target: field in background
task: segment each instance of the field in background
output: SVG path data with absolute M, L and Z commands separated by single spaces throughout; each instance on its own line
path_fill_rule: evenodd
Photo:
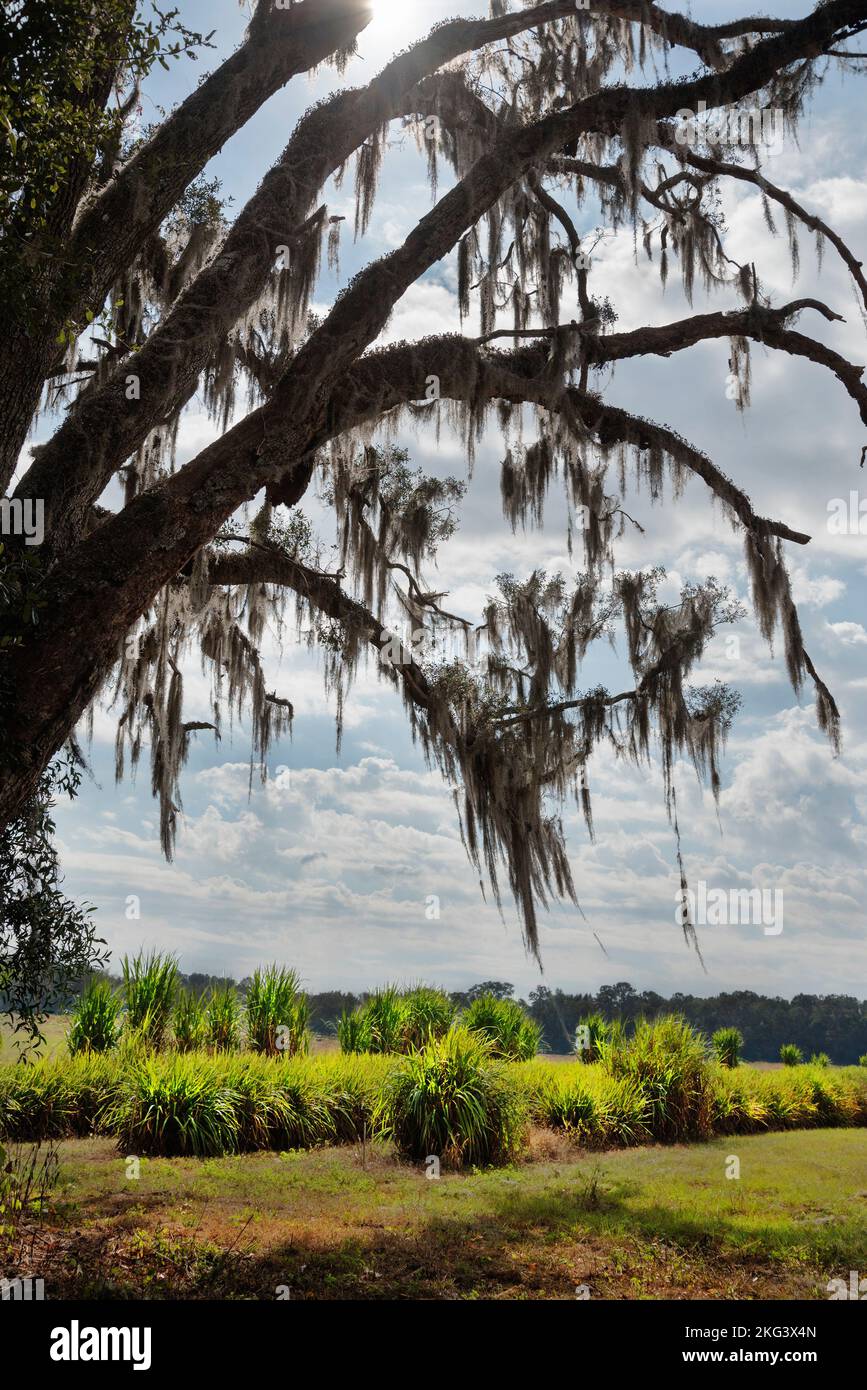
M 45 1046 L 39 1050 L 39 1057 L 52 1058 L 66 1051 L 66 1038 L 71 1022 L 71 1016 L 67 1014 L 50 1015 L 41 1029 L 45 1038 Z M 0 1066 L 15 1063 L 19 1055 L 16 1043 L 16 1038 L 24 1038 L 24 1033 L 15 1034 L 6 1018 L 0 1020 Z M 311 1052 L 315 1054 L 322 1053 L 336 1053 L 339 1049 L 336 1036 L 314 1035 L 311 1042 Z
M 69 1029 L 71 1020 L 70 1015 L 50 1015 L 42 1027 L 42 1032 L 45 1039 L 45 1046 L 40 1049 L 38 1055 L 42 1057 L 54 1057 L 59 1053 L 65 1051 L 66 1035 Z M 7 1065 L 15 1062 L 20 1055 L 17 1046 L 18 1039 L 24 1041 L 27 1035 L 23 1032 L 15 1033 L 7 1018 L 1 1018 L 0 1023 L 0 1065 Z
M 70 1026 L 71 1015 L 51 1015 L 42 1028 L 47 1042 L 39 1055 L 46 1058 L 53 1057 L 65 1050 L 65 1039 Z M 18 1055 L 15 1045 L 15 1036 L 7 1020 L 0 1018 L 0 1065 L 14 1063 Z M 330 1054 L 339 1052 L 337 1036 L 314 1034 L 311 1043 L 311 1054 Z M 574 1053 L 542 1053 L 545 1059 L 555 1062 L 575 1062 Z M 779 1061 L 769 1062 L 759 1061 L 748 1064 L 759 1070 L 772 1070 L 783 1069 Z

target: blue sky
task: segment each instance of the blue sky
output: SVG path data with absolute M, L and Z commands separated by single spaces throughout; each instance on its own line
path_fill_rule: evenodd
M 399 700 L 369 669 L 361 672 L 350 697 L 342 751 L 335 753 L 333 706 L 325 699 L 317 658 L 303 647 L 264 643 L 269 682 L 296 704 L 295 737 L 272 750 L 270 782 L 248 794 L 249 734 L 240 726 L 219 745 L 200 740 L 182 781 L 185 813 L 174 864 L 163 862 L 146 767 L 136 784 L 113 785 L 113 713 L 96 712 L 92 780 L 57 817 L 67 893 L 96 904 L 98 926 L 116 955 L 145 944 L 177 951 L 183 968 L 241 975 L 273 957 L 297 966 L 311 989 L 369 987 L 384 980 L 424 978 L 456 988 L 482 978 L 510 979 L 524 992 L 541 982 L 584 991 L 618 979 L 665 992 L 750 988 L 769 993 L 867 993 L 864 902 L 867 651 L 867 534 L 837 535 L 827 528 L 829 502 L 867 491 L 858 463 L 863 431 L 853 402 L 821 367 L 754 347 L 752 407 L 741 416 L 726 395 L 728 343 L 718 341 L 676 356 L 622 364 L 602 377 L 607 400 L 672 426 L 712 456 L 751 496 L 756 510 L 813 535 L 809 548 L 788 547 L 808 648 L 843 709 L 844 746 L 837 760 L 816 727 L 809 691 L 800 706 L 787 681 L 781 655 L 769 653 L 750 616 L 739 625 L 735 656 L 721 634 L 704 660 L 703 679 L 721 676 L 741 690 L 745 703 L 730 740 L 719 812 L 687 768 L 678 769 L 677 783 L 687 874 L 723 890 L 762 887 L 783 892 L 785 926 L 774 936 L 753 925 L 699 927 L 706 976 L 675 925 L 675 846 L 665 813 L 658 767 L 635 771 L 600 753 L 591 769 L 597 839 L 592 845 L 575 813 L 567 812 L 569 850 L 584 917 L 564 905 L 551 911 L 540 932 L 545 976 L 524 952 L 515 911 L 504 901 L 504 921 L 483 897 L 460 844 L 450 793 L 413 747 Z M 390 55 L 445 17 L 486 13 L 486 0 L 406 5 L 382 0 L 343 80 L 327 66 L 311 79 L 301 76 L 273 98 L 212 162 L 236 213 L 282 149 L 303 110 L 344 83 L 365 82 Z M 543 532 L 511 533 L 498 503 L 501 443 L 492 431 L 479 450 L 459 528 L 428 573 L 454 610 L 476 615 L 500 571 L 573 570 L 555 488 Z M 866 253 L 867 164 L 862 87 L 832 74 L 802 125 L 799 149 L 789 145 L 767 159 L 764 171 Z M 843 325 L 805 316 L 799 326 L 857 362 L 867 361 L 866 331 L 846 269 L 829 248 L 821 275 L 807 234 L 795 288 L 784 236 L 770 238 L 753 192 L 738 185 L 724 191 L 730 255 L 753 260 L 776 303 L 814 293 L 847 318 Z M 629 493 L 627 508 L 647 529 L 618 543 L 619 566 L 666 565 L 672 595 L 684 580 L 714 575 L 748 597 L 741 541 L 695 481 L 677 502 L 651 508 L 646 496 Z M 369 233 L 355 246 L 345 233 L 339 281 L 325 274 L 314 297 L 320 311 L 360 266 L 398 244 L 431 203 L 425 165 L 412 137 L 395 128 Z M 689 313 L 676 275 L 665 289 L 627 231 L 604 237 L 594 258 L 592 291 L 611 296 L 623 330 Z M 234 0 L 178 0 L 185 22 L 215 32 L 216 52 L 156 74 L 143 95 L 143 121 L 184 97 L 201 74 L 241 41 L 246 13 Z M 457 330 L 455 258 L 447 258 L 404 297 L 388 326 L 386 341 Z M 407 435 L 403 441 L 426 472 L 462 473 L 467 465 L 459 440 L 445 429 L 440 438 Z M 194 400 L 181 427 L 182 462 L 213 437 L 214 427 Z M 748 12 L 744 0 L 692 5 L 693 17 L 712 22 Z M 195 661 L 185 674 L 191 714 L 206 710 L 207 685 Z M 622 657 L 591 658 L 585 685 L 615 681 Z M 325 192 L 331 213 L 353 212 L 352 169 L 340 189 Z M 699 291 L 694 310 L 737 308 L 733 291 L 706 302 Z M 598 224 L 598 211 L 589 202 L 579 216 L 582 234 Z M 781 0 L 773 12 L 795 17 L 808 5 Z M 306 508 L 328 534 L 328 521 L 314 499 Z M 687 53 L 671 65 L 692 72 L 697 60 Z M 430 897 L 439 898 L 439 920 L 425 913 Z M 137 898 L 140 917 L 127 917 L 129 898 Z

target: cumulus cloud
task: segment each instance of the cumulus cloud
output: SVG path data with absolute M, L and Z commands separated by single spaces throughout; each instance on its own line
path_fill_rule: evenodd
M 859 645 L 867 643 L 867 631 L 862 624 L 852 621 L 840 621 L 833 623 L 828 623 L 828 629 L 836 635 L 844 645 Z

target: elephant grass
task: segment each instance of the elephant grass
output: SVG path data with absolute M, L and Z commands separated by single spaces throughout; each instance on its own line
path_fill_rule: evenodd
M 516 1001 L 499 999 L 489 993 L 474 999 L 461 1017 L 462 1026 L 489 1042 L 493 1056 L 513 1061 L 531 1060 L 538 1053 L 542 1036 L 541 1028 Z
M 307 996 L 300 988 L 300 978 L 296 971 L 275 964 L 255 971 L 247 993 L 245 1009 L 248 1043 L 253 1051 L 271 1057 L 279 1056 L 287 1058 L 309 1052 L 309 1006 Z
M 387 1078 L 375 1118 L 384 1136 L 393 1140 L 400 1155 L 416 1163 L 434 1157 L 447 1167 L 481 1166 L 510 1161 L 522 1148 L 528 1121 L 528 1108 L 520 1087 L 508 1073 L 508 1065 L 494 1061 L 491 1043 L 464 1028 L 457 1028 L 407 1055 Z
M 190 1052 L 202 1049 L 207 1041 L 208 1028 L 205 1002 L 201 996 L 190 990 L 184 990 L 179 994 L 175 1006 L 173 1024 L 175 1045 L 179 1052 Z
M 132 959 L 125 956 L 122 962 L 122 991 L 126 1008 L 126 1025 L 131 1035 L 145 1047 L 160 1048 L 167 1034 L 179 985 L 179 970 L 175 957 L 153 951 L 148 954 L 141 952 Z
M 455 1006 L 443 990 L 421 984 L 404 989 L 391 985 L 377 991 L 352 1011 L 344 1011 L 338 1023 L 337 1033 L 341 1049 L 343 1053 L 405 1054 L 445 1035 L 454 1022 Z
M 520 1154 L 528 1122 L 561 1131 L 586 1148 L 602 1148 L 799 1128 L 867 1126 L 867 1072 L 863 1067 L 833 1068 L 805 1065 L 764 1072 L 745 1064 L 732 1069 L 706 1056 L 701 1038 L 657 1023 L 599 1062 L 502 1061 L 486 1039 L 459 1026 L 405 1055 L 341 1054 L 282 1058 L 253 1053 L 149 1050 L 127 1035 L 112 1052 L 85 1051 L 30 1064 L 0 1066 L 0 1140 L 31 1142 L 95 1135 L 113 1136 L 127 1153 L 201 1156 L 269 1149 L 307 1149 L 326 1144 L 356 1143 L 380 1135 L 393 1139 L 401 1155 L 420 1162 L 432 1154 L 455 1167 L 508 1161 Z
M 88 982 L 76 1004 L 67 1038 L 67 1046 L 71 1055 L 85 1052 L 102 1053 L 109 1051 L 116 1045 L 120 1032 L 120 1021 L 121 1000 L 107 980 L 94 976 Z

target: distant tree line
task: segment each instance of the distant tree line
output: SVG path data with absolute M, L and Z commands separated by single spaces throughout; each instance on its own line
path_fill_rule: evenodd
M 867 1001 L 852 996 L 799 994 L 788 1000 L 778 996 L 767 997 L 746 989 L 707 997 L 676 993 L 666 997 L 654 991 L 637 991 L 627 981 L 611 985 L 603 985 L 597 994 L 572 994 L 542 986 L 532 991 L 526 1008 L 541 1025 L 546 1045 L 554 1052 L 564 1052 L 579 1020 L 588 1013 L 597 1012 L 608 1020 L 620 1019 L 627 1024 L 642 1016 L 650 1017 L 673 1012 L 683 1015 L 694 1027 L 709 1035 L 725 1026 L 737 1027 L 744 1036 L 744 1060 L 778 1060 L 781 1045 L 794 1042 L 806 1056 L 824 1050 L 835 1064 L 854 1064 L 867 1049 Z
M 725 1026 L 738 1027 L 744 1038 L 743 1059 L 754 1061 L 776 1061 L 782 1044 L 795 1043 L 807 1057 L 823 1050 L 836 1065 L 853 1064 L 867 1051 L 867 1001 L 850 996 L 798 994 L 792 999 L 763 996 L 747 989 L 705 997 L 676 993 L 667 997 L 651 990 L 638 992 L 629 982 L 603 985 L 597 993 L 571 993 L 541 985 L 520 1001 L 542 1029 L 544 1047 L 555 1054 L 570 1051 L 578 1022 L 588 1014 L 599 1013 L 608 1021 L 619 1019 L 628 1025 L 639 1018 L 675 1012 L 708 1035 Z M 309 995 L 310 1025 L 314 1032 L 327 1036 L 335 1034 L 339 1016 L 367 1000 L 369 992 L 356 993 L 333 990 Z M 464 1008 L 480 995 L 489 993 L 502 1000 L 516 997 L 514 984 L 490 979 L 450 994 L 457 1007 Z M 199 995 L 215 988 L 234 987 L 244 996 L 250 980 L 194 973 L 179 976 L 183 985 Z M 108 979 L 119 985 L 120 979 L 109 974 Z

